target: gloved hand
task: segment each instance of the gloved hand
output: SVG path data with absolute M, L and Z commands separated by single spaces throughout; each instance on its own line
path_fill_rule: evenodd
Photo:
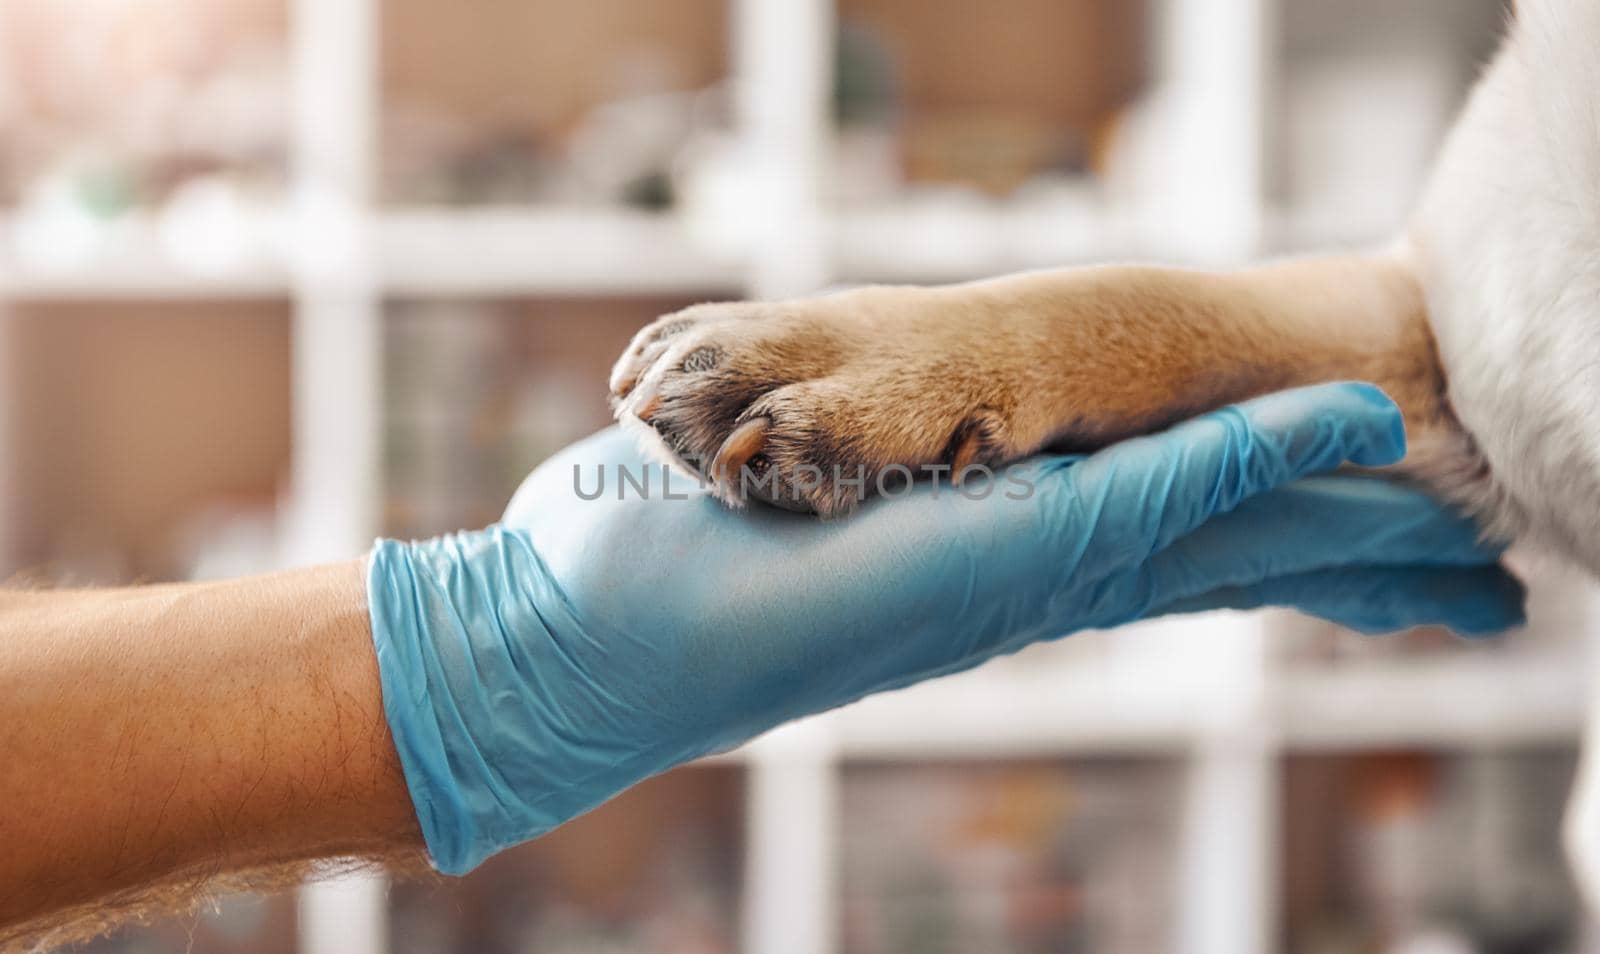
M 1367 385 L 1330 385 L 1271 395 L 1084 458 L 1042 457 L 1019 466 L 980 501 L 947 486 L 920 485 L 903 497 L 869 501 L 849 518 L 831 522 L 765 508 L 729 512 L 678 474 L 664 498 L 659 464 L 650 466 L 650 500 L 628 485 L 619 501 L 618 464 L 646 472 L 632 442 L 612 430 L 575 445 L 536 471 L 518 492 L 500 526 L 419 543 L 380 542 L 370 556 L 369 599 L 386 713 L 433 862 L 444 873 L 464 873 L 495 851 L 541 834 L 645 778 L 708 752 L 729 748 L 785 721 L 1011 653 L 1037 640 L 1174 611 L 1286 603 L 1370 632 L 1440 621 L 1463 633 L 1493 632 L 1521 622 L 1522 588 L 1496 564 L 1497 548 L 1478 545 L 1476 528 L 1413 491 L 1364 477 L 1293 480 L 1343 464 L 1387 465 L 1405 453 L 1401 416 L 1382 393 Z

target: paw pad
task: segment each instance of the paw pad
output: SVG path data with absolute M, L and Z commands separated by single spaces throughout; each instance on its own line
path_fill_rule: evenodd
M 711 370 L 718 364 L 721 356 L 720 351 L 716 348 L 707 346 L 698 348 L 688 354 L 684 359 L 682 367 L 685 372 L 698 373 Z

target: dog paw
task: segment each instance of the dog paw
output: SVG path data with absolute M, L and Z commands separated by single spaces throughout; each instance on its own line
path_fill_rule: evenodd
M 864 289 L 816 299 L 781 303 L 732 303 L 700 305 L 663 317 L 640 331 L 616 364 L 609 383 L 617 419 L 710 486 L 718 498 L 735 507 L 753 499 L 826 517 L 845 513 L 862 500 L 921 477 L 958 481 L 978 466 L 992 466 L 1016 456 L 1007 418 L 1015 397 L 968 349 L 969 322 L 934 322 L 932 335 L 915 289 Z

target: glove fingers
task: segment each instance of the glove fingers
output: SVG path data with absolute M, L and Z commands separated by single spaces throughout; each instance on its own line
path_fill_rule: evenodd
M 1308 478 L 1241 503 L 1234 511 L 1216 518 L 1153 557 L 1146 566 L 1152 601 L 1165 602 L 1216 588 L 1307 571 L 1354 565 L 1389 565 L 1472 566 L 1496 562 L 1505 547 L 1497 542 L 1483 540 L 1476 523 L 1436 502 L 1420 491 L 1375 478 L 1339 476 Z
M 1463 637 L 1483 637 L 1525 624 L 1525 586 L 1501 566 L 1462 567 L 1350 567 L 1286 575 L 1249 585 L 1224 587 L 1162 605 L 1152 613 L 1177 613 L 1224 609 L 1253 609 L 1268 606 L 1290 607 L 1364 633 L 1377 634 L 1422 625 L 1444 625 Z
M 1403 423 L 1398 409 L 1380 390 L 1368 384 L 1348 383 L 1302 388 L 1265 396 L 1188 421 L 1161 434 L 1127 441 L 1064 469 L 1074 513 L 1091 532 L 1074 563 L 1113 569 L 1136 566 L 1217 515 L 1235 509 L 1242 501 L 1309 474 L 1333 470 L 1347 461 L 1371 467 L 1395 462 L 1405 454 Z
M 1495 563 L 1504 547 L 1480 541 L 1476 525 L 1417 491 L 1375 478 L 1343 477 L 1308 478 L 1246 501 L 1231 513 L 1221 515 L 1135 568 L 1114 574 L 1093 587 L 1090 611 L 1099 626 L 1114 625 L 1147 615 L 1160 607 L 1228 587 L 1255 585 L 1260 581 L 1346 567 L 1437 568 L 1482 566 Z M 1354 604 L 1348 612 L 1359 616 L 1364 607 Z M 1334 593 L 1328 599 L 1342 598 L 1348 594 Z

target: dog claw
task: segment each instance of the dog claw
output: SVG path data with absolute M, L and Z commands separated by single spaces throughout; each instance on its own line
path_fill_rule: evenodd
M 652 419 L 659 410 L 661 405 L 661 393 L 658 387 L 645 394 L 642 394 L 635 399 L 635 406 L 632 412 L 638 419 L 646 423 L 650 423 Z
M 738 485 L 739 474 L 764 450 L 766 436 L 771 423 L 770 418 L 762 417 L 750 420 L 738 426 L 726 439 L 717 453 L 711 465 L 710 472 L 712 478 L 728 490 L 731 496 L 743 496 L 731 493 Z

